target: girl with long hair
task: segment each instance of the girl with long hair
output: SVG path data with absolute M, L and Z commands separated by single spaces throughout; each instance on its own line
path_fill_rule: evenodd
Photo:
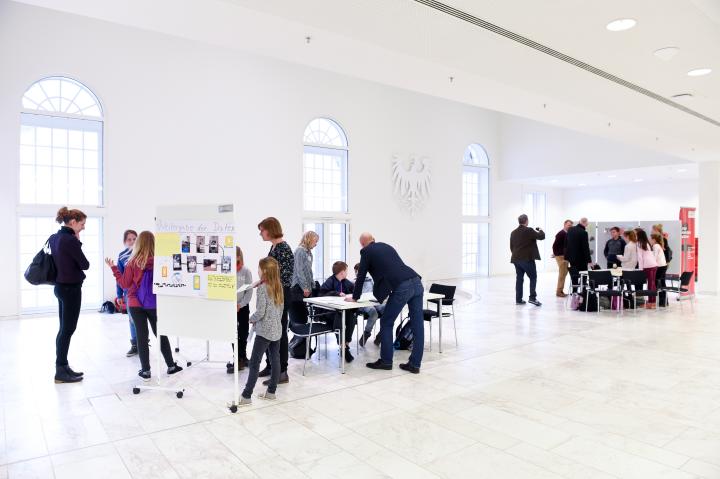
M 639 228 L 635 230 L 637 237 L 637 245 L 638 267 L 646 272 L 649 291 L 656 291 L 656 277 L 658 266 L 648 236 L 644 230 Z M 655 309 L 657 298 L 656 296 L 649 296 L 645 307 L 649 309 Z

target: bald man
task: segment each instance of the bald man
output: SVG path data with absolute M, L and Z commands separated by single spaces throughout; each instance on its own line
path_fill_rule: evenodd
M 580 281 L 580 272 L 589 270 L 587 269 L 592 266 L 592 260 L 590 252 L 589 238 L 586 229 L 589 223 L 588 219 L 583 217 L 577 224 L 569 229 L 567 233 L 565 247 L 565 260 L 569 262 L 569 271 L 573 285 L 578 285 Z M 576 292 L 577 287 L 573 287 L 573 291 Z
M 360 298 L 363 284 L 368 273 L 372 276 L 374 282 L 373 295 L 381 303 L 387 298 L 386 306 L 380 321 L 381 351 L 380 358 L 376 362 L 366 363 L 367 367 L 372 369 L 391 370 L 393 363 L 393 328 L 395 320 L 405 305 L 409 305 L 410 323 L 413 334 L 413 347 L 408 363 L 400 364 L 400 368 L 415 374 L 420 372 L 424 346 L 423 301 L 423 288 L 420 276 L 411 268 L 404 263 L 394 248 L 388 244 L 376 242 L 372 234 L 365 232 L 360 235 L 361 258 L 353 296 L 345 299 L 349 301 L 356 301 Z

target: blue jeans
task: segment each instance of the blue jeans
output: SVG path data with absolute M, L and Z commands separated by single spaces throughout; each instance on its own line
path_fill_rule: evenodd
M 424 347 L 423 295 L 424 291 L 419 276 L 401 283 L 390 295 L 387 301 L 383 315 L 380 319 L 381 325 L 380 333 L 381 337 L 381 361 L 386 364 L 392 364 L 394 351 L 393 342 L 393 334 L 394 324 L 396 319 L 406 304 L 408 305 L 411 328 L 413 333 L 413 344 L 409 362 L 413 366 L 419 368 L 421 364 Z
M 128 315 L 131 340 L 131 344 L 137 344 L 137 333 L 135 325 L 130 312 L 130 308 L 128 306 L 128 299 L 126 294 L 123 298 L 125 304 Z
M 514 263 L 516 271 L 516 302 L 522 301 L 523 291 L 524 276 L 526 273 L 530 281 L 530 289 L 529 300 L 532 301 L 536 299 L 536 286 L 537 278 L 536 265 L 534 260 L 530 261 L 518 261 Z

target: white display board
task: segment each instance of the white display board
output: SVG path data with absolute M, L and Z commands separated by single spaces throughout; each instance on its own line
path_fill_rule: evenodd
M 159 335 L 173 336 L 233 342 L 237 341 L 236 320 L 236 298 L 233 290 L 232 300 L 210 299 L 194 292 L 183 295 L 175 293 L 166 294 L 167 290 L 173 288 L 158 288 L 157 293 L 157 306 Z M 166 229 L 176 225 L 210 225 L 209 229 L 215 229 L 215 224 L 228 226 L 234 224 L 233 205 L 179 205 L 177 206 L 158 206 L 156 212 L 156 223 Z M 231 269 L 235 284 L 234 246 L 225 250 L 233 249 Z M 234 236 L 234 226 L 231 231 L 225 231 L 217 236 Z M 169 231 L 159 231 L 155 234 L 167 233 Z M 205 236 L 212 236 L 209 231 Z M 217 266 L 218 272 L 222 266 Z M 181 238 L 181 252 L 183 247 Z M 170 262 L 170 269 L 174 266 Z M 162 269 L 159 274 L 162 278 Z

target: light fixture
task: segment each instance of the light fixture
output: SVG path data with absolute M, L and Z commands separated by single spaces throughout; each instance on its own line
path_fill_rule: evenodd
M 558 179 L 552 179 L 551 182 L 553 183 L 557 183 L 558 181 Z
M 668 61 L 672 59 L 679 51 L 679 47 L 665 47 L 657 50 L 653 52 L 656 57 L 664 61 Z
M 637 178 L 632 181 L 636 183 L 643 182 L 643 179 L 641 178 Z
M 606 177 L 611 178 L 615 178 L 618 176 L 616 175 L 612 174 L 614 175 L 609 175 Z
M 584 183 L 579 183 L 578 186 L 583 187 L 587 185 Z
M 709 68 L 698 68 L 700 69 L 695 69 L 688 71 L 687 75 L 693 77 L 704 76 L 710 74 L 713 70 Z
M 615 32 L 623 31 L 628 30 L 636 26 L 637 22 L 636 20 L 629 18 L 625 18 L 623 19 L 619 19 L 612 21 L 606 25 L 607 30 Z
M 687 169 L 682 168 L 675 170 L 679 173 L 682 173 L 687 172 Z

